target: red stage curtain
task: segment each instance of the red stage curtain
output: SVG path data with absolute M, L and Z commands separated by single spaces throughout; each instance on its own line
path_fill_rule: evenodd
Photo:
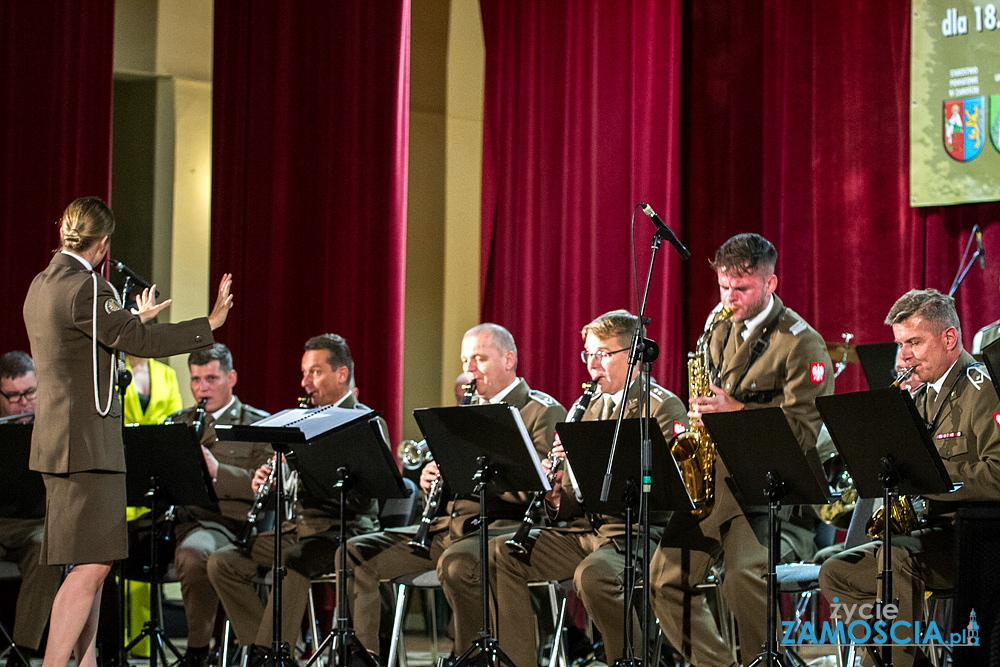
M 597 314 L 616 308 L 638 309 L 631 273 L 630 206 L 644 200 L 677 230 L 679 209 L 680 3 L 672 1 L 541 3 L 481 0 L 486 50 L 482 232 L 482 320 L 498 322 L 511 330 L 520 349 L 519 373 L 533 386 L 549 392 L 567 404 L 580 394 L 580 382 L 589 378 L 577 354 L 583 345 L 578 331 Z M 650 334 L 659 341 L 680 340 L 680 261 L 671 247 L 665 243 L 659 253 L 647 313 L 654 319 Z M 639 273 L 646 276 L 653 225 L 640 211 L 635 218 Z M 668 349 L 655 369 L 660 381 L 679 381 L 681 362 Z
M 94 195 L 107 200 L 110 194 L 111 127 L 114 7 L 113 0 L 46 2 L 21 2 L 10 0 L 0 3 L 0 200 L 0 311 L 7 315 L 0 320 L 0 353 L 13 349 L 29 350 L 21 312 L 25 295 L 32 278 L 48 264 L 52 250 L 59 245 L 57 221 L 68 203 L 79 196 Z
M 386 414 L 394 443 L 399 437 L 402 381 L 402 348 L 409 56 L 409 0 L 320 3 L 270 3 L 217 0 L 215 7 L 212 242 L 211 263 L 213 282 L 225 271 L 233 271 L 236 305 L 219 338 L 232 348 L 241 377 L 238 392 L 243 400 L 273 411 L 293 406 L 299 391 L 299 367 L 304 341 L 314 335 L 331 331 L 343 335 L 351 346 L 362 401 Z
M 718 245 L 733 234 L 751 230 L 767 237 L 779 248 L 778 295 L 829 340 L 839 341 L 841 332 L 854 332 L 856 342 L 891 341 L 891 330 L 881 323 L 894 300 L 909 288 L 948 288 L 973 223 L 986 227 L 1000 217 L 998 203 L 913 210 L 908 205 L 909 3 L 891 0 L 856 3 L 741 3 L 728 0 L 679 0 L 675 3 L 515 3 L 481 0 L 487 47 L 483 185 L 483 317 L 509 326 L 522 347 L 522 375 L 566 402 L 579 394 L 578 329 L 595 315 L 614 307 L 635 308 L 631 275 L 627 271 L 630 206 L 647 199 L 690 247 L 693 258 L 681 266 L 669 246 L 662 247 L 648 314 L 662 353 L 653 373 L 670 389 L 687 394 L 683 362 L 719 294 L 708 262 Z M 967 344 L 978 327 L 1000 317 L 996 296 L 998 270 L 993 262 L 984 273 L 975 267 L 956 296 Z M 853 363 L 837 382 L 838 392 L 864 388 L 861 370 Z M 987 249 L 1000 247 L 1000 224 L 984 230 Z M 637 227 L 640 247 L 648 244 L 650 225 L 644 218 Z

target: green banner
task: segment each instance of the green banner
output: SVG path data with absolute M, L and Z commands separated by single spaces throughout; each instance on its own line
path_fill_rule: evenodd
M 912 0 L 911 43 L 910 188 L 911 206 L 945 205 L 1000 200 L 1000 17 L 997 4 L 954 0 Z

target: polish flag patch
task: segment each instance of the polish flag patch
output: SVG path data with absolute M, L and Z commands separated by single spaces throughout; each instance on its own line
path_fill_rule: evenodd
M 673 423 L 673 432 L 675 436 L 686 431 L 686 427 L 680 422 L 675 420 Z M 1000 412 L 996 413 L 1000 415 Z M 1000 422 L 997 423 L 1000 424 Z
M 993 415 L 994 420 L 997 425 L 998 429 L 1000 429 L 1000 411 L 995 411 Z
M 810 368 L 810 379 L 812 383 L 817 384 L 822 383 L 825 377 L 825 364 L 822 362 L 812 362 Z

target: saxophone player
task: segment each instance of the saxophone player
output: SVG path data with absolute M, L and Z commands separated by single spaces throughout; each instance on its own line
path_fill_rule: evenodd
M 986 368 L 963 349 L 960 324 L 952 297 L 930 290 L 912 290 L 896 300 L 884 322 L 891 326 L 899 350 L 898 359 L 904 367 L 914 367 L 913 375 L 923 384 L 913 392 L 914 402 L 930 428 L 935 445 L 952 480 L 964 484 L 957 492 L 926 497 L 926 525 L 909 535 L 892 537 L 893 596 L 899 598 L 896 620 L 912 623 L 923 620 L 924 589 L 951 589 L 954 583 L 955 513 L 962 505 L 974 501 L 994 501 L 1000 499 L 1000 431 L 995 421 L 1000 405 Z M 841 553 L 823 564 L 819 582 L 827 599 L 837 596 L 843 605 L 871 603 L 879 593 L 876 577 L 882 566 L 882 541 L 875 541 Z M 912 633 L 893 627 L 892 637 L 908 643 L 897 643 L 892 652 L 893 664 L 903 667 L 931 664 L 913 643 Z
M 815 405 L 816 397 L 833 393 L 833 375 L 830 357 L 822 337 L 775 295 L 777 251 L 771 243 L 757 234 L 739 234 L 726 241 L 716 252 L 712 266 L 716 273 L 721 303 L 714 309 L 730 308 L 732 316 L 716 328 L 708 346 L 710 395 L 692 398 L 688 415 L 694 427 L 700 425 L 702 413 L 780 406 L 805 453 L 819 461 L 814 448 L 822 422 Z M 651 563 L 651 603 L 666 638 L 688 661 L 699 666 L 726 667 L 735 664 L 733 650 L 723 638 L 701 591 L 697 588 L 720 553 L 724 556 L 725 572 L 722 593 L 737 618 L 744 665 L 758 652 L 766 636 L 766 588 L 764 576 L 767 568 L 767 512 L 744 514 L 727 484 L 728 472 L 720 458 L 715 458 L 715 506 L 706 518 L 680 512 L 672 516 Z
M 522 667 L 538 664 L 534 621 L 527 586 L 528 581 L 573 579 L 575 589 L 604 639 L 607 665 L 622 657 L 624 644 L 623 622 L 624 612 L 623 576 L 625 563 L 624 542 L 626 529 L 623 517 L 586 512 L 586 501 L 568 479 L 565 470 L 557 473 L 552 490 L 546 495 L 546 509 L 555 526 L 530 531 L 534 542 L 529 560 L 509 548 L 504 537 L 490 540 L 491 558 L 497 572 L 498 634 L 503 649 L 517 666 Z M 585 350 L 581 354 L 591 379 L 597 381 L 600 390 L 583 413 L 582 421 L 616 419 L 623 408 L 625 418 L 638 417 L 640 408 L 639 399 L 638 367 L 632 372 L 633 382 L 626 393 L 625 385 L 628 372 L 628 350 L 637 318 L 623 309 L 602 314 L 582 329 Z M 668 441 L 688 424 L 683 403 L 672 393 L 653 382 L 650 394 L 651 411 Z M 560 456 L 565 456 L 557 439 L 555 450 Z
M 353 572 L 348 594 L 357 637 L 370 652 L 378 651 L 379 620 L 378 581 L 436 568 L 446 596 L 454 612 L 456 626 L 455 651 L 460 654 L 476 639 L 482 623 L 479 584 L 479 543 L 473 519 L 478 516 L 478 499 L 455 496 L 447 502 L 446 511 L 431 521 L 427 550 L 416 550 L 408 544 L 416 529 L 391 530 L 353 538 L 347 544 L 348 563 Z M 470 329 L 464 335 L 461 347 L 462 366 L 470 384 L 474 382 L 478 403 L 505 403 L 517 408 L 540 458 L 544 458 L 551 448 L 556 424 L 565 418 L 567 412 L 552 396 L 530 388 L 516 373 L 517 350 L 513 337 L 505 327 L 485 322 Z M 490 535 L 512 532 L 525 511 L 528 498 L 506 494 L 490 501 L 491 514 L 497 519 L 490 526 Z M 438 472 L 435 463 L 429 462 L 422 471 L 421 486 L 426 494 Z
M 249 425 L 265 417 L 268 413 L 244 403 L 232 392 L 238 378 L 230 349 L 216 342 L 212 347 L 192 353 L 188 358 L 191 391 L 196 401 L 205 400 L 201 440 L 203 454 L 219 500 L 219 512 L 195 506 L 184 506 L 176 508 L 176 537 L 175 566 L 180 583 L 188 631 L 188 646 L 184 659 L 184 667 L 206 667 L 209 660 L 209 641 L 212 637 L 219 600 L 208 579 L 207 562 L 213 553 L 230 544 L 242 524 L 253 496 L 251 481 L 254 472 L 271 454 L 270 446 L 262 443 L 218 442 L 215 433 L 215 424 Z M 193 407 L 175 413 L 168 418 L 173 423 L 195 424 L 198 410 Z

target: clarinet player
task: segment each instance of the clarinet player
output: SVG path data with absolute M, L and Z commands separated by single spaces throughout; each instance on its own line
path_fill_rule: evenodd
M 219 512 L 197 506 L 183 506 L 176 509 L 175 539 L 177 544 L 174 560 L 183 600 L 188 631 L 188 644 L 182 667 L 207 667 L 209 660 L 209 642 L 213 633 L 219 600 L 208 579 L 207 562 L 212 553 L 230 544 L 241 529 L 254 495 L 250 481 L 255 471 L 270 457 L 271 449 L 267 443 L 219 442 L 214 431 L 217 424 L 248 425 L 266 417 L 268 413 L 242 402 L 233 392 L 238 378 L 230 349 L 219 342 L 212 347 L 192 353 L 188 358 L 191 392 L 197 402 L 205 401 L 202 413 L 194 407 L 176 412 L 169 418 L 170 422 L 197 425 L 200 417 L 202 450 L 219 502 Z
M 42 562 L 73 566 L 56 595 L 50 618 L 50 632 L 44 658 L 45 667 L 65 667 L 72 652 L 79 667 L 96 667 L 95 644 L 102 584 L 114 560 L 128 557 L 125 515 L 125 465 L 121 431 L 122 409 L 115 385 L 117 351 L 143 357 L 161 357 L 202 349 L 214 343 L 212 331 L 223 325 L 233 302 L 230 274 L 223 275 L 214 307 L 208 317 L 174 324 L 152 324 L 148 322 L 172 302 L 155 303 L 155 288 L 146 289 L 133 310 L 124 310 L 113 287 L 100 274 L 99 269 L 107 258 L 115 223 L 112 211 L 97 197 L 83 197 L 69 204 L 59 222 L 60 245 L 48 267 L 33 279 L 22 310 L 38 377 L 35 426 L 32 437 L 30 467 L 43 474 L 47 498 Z
M 379 581 L 436 568 L 446 596 L 454 612 L 456 625 L 455 652 L 459 654 L 466 650 L 476 638 L 482 622 L 479 581 L 479 545 L 473 519 L 478 517 L 478 498 L 456 497 L 446 503 L 445 511 L 430 522 L 426 545 L 423 549 L 410 546 L 413 530 L 391 530 L 351 539 L 347 544 L 348 565 L 353 571 L 348 593 L 357 638 L 371 653 L 379 648 Z M 516 374 L 517 350 L 513 337 L 505 327 L 485 322 L 470 329 L 463 336 L 461 348 L 462 366 L 470 387 L 475 387 L 475 403 L 505 403 L 518 409 L 540 459 L 544 458 L 552 447 L 555 424 L 565 419 L 566 410 L 548 394 L 532 389 Z M 491 508 L 498 511 L 502 504 L 513 510 L 510 516 L 520 518 L 525 511 L 526 498 L 506 494 L 491 502 Z M 426 465 L 421 476 L 421 485 L 425 493 L 430 492 L 438 467 L 432 462 Z M 517 526 L 513 521 L 498 520 L 490 525 L 490 534 L 508 533 Z

